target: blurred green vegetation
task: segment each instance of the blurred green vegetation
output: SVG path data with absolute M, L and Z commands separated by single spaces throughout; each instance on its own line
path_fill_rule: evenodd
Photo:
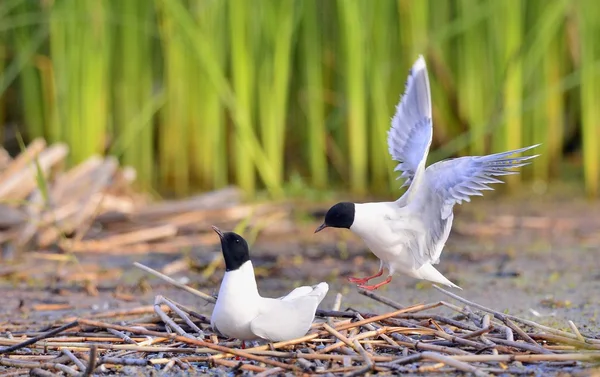
M 434 140 L 430 162 L 453 156 L 496 152 L 541 142 L 540 156 L 523 176 L 544 181 L 558 178 L 562 166 L 579 169 L 589 196 L 599 191 L 600 167 L 600 9 L 593 0 L 374 0 L 47 0 L 41 1 L 1 0 L 0 5 L 0 125 L 15 124 L 28 140 L 41 135 L 51 142 L 66 141 L 71 147 L 70 163 L 76 163 L 95 153 L 110 153 L 136 168 L 141 185 L 177 196 L 237 183 L 251 195 L 263 189 L 276 198 L 284 195 L 291 180 L 312 189 L 344 188 L 356 193 L 395 193 L 399 186 L 386 148 L 387 130 L 410 66 L 421 53 L 428 62 L 434 107 Z

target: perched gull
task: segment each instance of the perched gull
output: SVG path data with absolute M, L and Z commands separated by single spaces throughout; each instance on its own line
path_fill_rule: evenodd
M 247 242 L 238 234 L 231 232 L 224 233 L 213 225 L 213 230 L 219 235 L 226 269 L 211 319 L 211 324 L 214 330 L 228 337 L 240 339 L 244 341 L 262 339 L 270 341 L 283 341 L 297 338 L 305 335 L 311 327 L 317 307 L 328 292 L 328 284 L 324 282 L 312 287 L 306 286 L 298 287 L 285 296 L 277 299 L 264 298 L 259 295 L 255 278 L 253 266 L 249 256 L 249 250 Z
M 390 282 L 395 271 L 399 271 L 419 279 L 423 279 L 453 287 L 458 288 L 431 265 L 437 264 L 452 226 L 454 205 L 469 202 L 472 195 L 482 196 L 481 190 L 492 190 L 487 184 L 503 182 L 493 177 L 519 173 L 510 169 L 527 165 L 529 160 L 538 156 L 512 157 L 513 155 L 527 151 L 540 145 L 484 156 L 473 156 L 444 160 L 425 168 L 428 151 L 432 140 L 432 115 L 429 82 L 425 61 L 421 55 L 411 69 L 407 80 L 405 93 L 397 107 L 388 132 L 388 146 L 392 159 L 399 162 L 395 170 L 402 172 L 399 178 L 407 179 L 402 186 L 409 186 L 404 195 L 394 202 L 356 203 L 344 202 L 335 204 L 328 210 L 323 224 L 316 229 L 315 233 L 327 227 L 346 228 L 357 234 L 380 260 L 380 268 L 376 275 L 363 278 L 349 278 L 350 282 L 357 283 L 362 288 L 370 290 L 376 289 Z M 388 275 L 384 282 L 373 285 L 365 285 L 369 280 L 381 276 L 384 268 L 388 268 Z

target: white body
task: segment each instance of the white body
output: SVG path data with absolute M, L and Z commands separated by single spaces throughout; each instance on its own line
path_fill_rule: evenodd
M 492 190 L 487 184 L 503 182 L 493 177 L 518 173 L 510 169 L 526 165 L 527 161 L 537 156 L 515 157 L 511 156 L 528 150 L 538 145 L 493 155 L 463 157 L 442 161 L 425 168 L 433 131 L 429 82 L 424 59 L 420 56 L 411 69 L 406 85 L 406 91 L 396 109 L 388 135 L 388 148 L 393 159 L 399 162 L 395 170 L 401 172 L 400 178 L 406 178 L 404 185 L 409 187 L 405 194 L 395 202 L 355 204 L 354 222 L 349 229 L 359 235 L 370 249 L 381 261 L 381 267 L 388 267 L 390 276 L 397 270 L 411 276 L 458 288 L 432 266 L 438 262 L 452 226 L 454 205 L 470 200 L 471 195 L 482 195 L 481 190 Z
M 323 282 L 313 287 L 303 286 L 295 289 L 286 296 L 276 299 L 261 297 L 258 292 L 252 262 L 247 260 L 239 269 L 225 273 L 211 319 L 212 328 L 226 336 L 243 340 L 249 340 L 262 339 L 270 341 L 283 341 L 297 338 L 306 334 L 310 328 L 314 318 L 316 309 L 325 296 L 328 290 L 328 284 Z
M 369 249 L 381 260 L 382 266 L 388 269 L 388 275 L 392 275 L 397 271 L 419 279 L 423 279 L 457 288 L 460 288 L 450 281 L 434 268 L 432 264 L 439 262 L 439 257 L 447 239 L 451 228 L 453 216 L 449 217 L 443 227 L 443 231 L 438 239 L 434 242 L 433 249 L 438 251 L 434 260 L 430 258 L 423 262 L 419 261 L 418 255 L 424 255 L 428 244 L 432 241 L 429 229 L 422 216 L 424 208 L 418 210 L 417 205 L 399 207 L 398 202 L 373 203 L 355 204 L 355 221 L 349 229 L 362 238 Z

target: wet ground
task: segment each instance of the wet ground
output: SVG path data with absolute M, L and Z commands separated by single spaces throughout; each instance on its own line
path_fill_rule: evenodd
M 572 320 L 584 334 L 600 339 L 600 204 L 558 196 L 551 198 L 533 195 L 526 198 L 479 200 L 457 208 L 454 227 L 438 268 L 449 279 L 462 287 L 464 291 L 450 290 L 479 304 L 569 331 L 568 320 Z M 79 265 L 64 257 L 49 253 L 30 253 L 16 263 L 0 266 L 0 298 L 0 331 L 28 328 L 35 330 L 43 327 L 44 323 L 72 316 L 83 316 L 152 304 L 156 295 L 161 294 L 209 315 L 213 306 L 132 266 L 135 260 L 210 294 L 217 294 L 224 267 L 215 235 L 215 244 L 197 247 L 177 253 L 126 254 L 77 254 Z M 298 211 L 286 220 L 266 225 L 252 246 L 252 256 L 256 269 L 259 289 L 264 296 L 280 296 L 298 285 L 328 281 L 331 290 L 320 307 L 330 309 L 338 292 L 342 294 L 342 309 L 349 307 L 368 312 L 385 312 L 391 309 L 359 294 L 355 286 L 347 282 L 346 277 L 354 275 L 362 276 L 374 273 L 380 264 L 349 231 L 329 229 L 316 235 L 311 234 L 319 221 L 303 211 Z M 391 283 L 376 292 L 404 305 L 451 299 L 432 288 L 431 284 L 396 274 Z M 327 206 L 314 206 L 323 210 Z
M 457 207 L 455 224 L 438 268 L 444 275 L 464 289 L 455 292 L 472 301 L 502 311 L 567 328 L 566 320 L 573 320 L 583 331 L 599 333 L 600 295 L 600 204 L 554 196 L 551 201 L 544 197 L 531 196 L 525 200 L 487 199 Z M 0 323 L 17 319 L 28 321 L 150 304 L 157 293 L 198 308 L 202 312 L 210 314 L 212 307 L 192 296 L 148 275 L 130 264 L 136 261 L 162 271 L 209 294 L 216 294 L 223 271 L 219 248 L 217 244 L 198 247 L 178 253 L 157 253 L 128 255 L 125 249 L 121 255 L 77 254 L 80 266 L 50 254 L 32 253 L 16 264 L 2 266 Z M 343 295 L 342 308 L 350 306 L 357 309 L 369 311 L 389 310 L 357 293 L 355 286 L 347 282 L 346 276 L 373 274 L 380 264 L 349 231 L 329 229 L 316 235 L 311 234 L 318 222 L 305 214 L 295 214 L 288 219 L 266 226 L 251 248 L 261 293 L 268 296 L 282 295 L 298 284 L 312 284 L 326 280 L 330 285 L 330 292 L 322 305 L 325 309 L 331 306 L 338 292 Z M 405 305 L 449 299 L 428 284 L 406 276 L 396 275 L 390 283 L 377 292 Z M 66 310 L 48 311 L 42 309 L 59 309 L 62 304 Z M 91 279 L 95 284 L 85 284 L 85 279 Z

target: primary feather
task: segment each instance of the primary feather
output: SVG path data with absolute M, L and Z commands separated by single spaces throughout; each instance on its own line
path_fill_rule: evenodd
M 411 69 L 406 84 L 405 92 L 396 108 L 396 112 L 392 120 L 391 128 L 388 132 L 388 149 L 392 159 L 399 162 L 394 171 L 401 171 L 399 178 L 406 178 L 403 186 L 409 186 L 419 170 L 423 171 L 432 138 L 432 118 L 430 92 L 427 70 L 424 59 L 421 55 Z

